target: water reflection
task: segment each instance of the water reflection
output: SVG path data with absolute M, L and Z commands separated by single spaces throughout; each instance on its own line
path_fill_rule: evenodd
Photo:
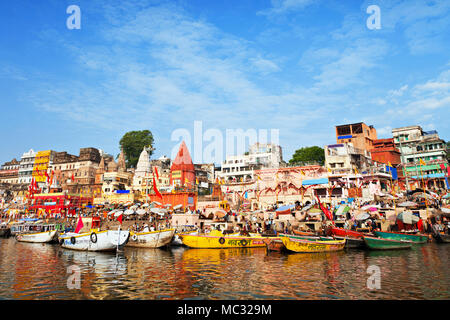
M 121 253 L 100 253 L 75 251 L 61 248 L 57 245 L 43 244 L 19 243 L 11 239 L 0 239 L 0 298 L 13 299 L 243 299 L 449 299 L 450 273 L 448 266 L 449 246 L 433 244 L 417 246 L 410 250 L 382 251 L 351 250 L 339 252 L 312 254 L 288 254 L 272 252 L 268 254 L 264 248 L 208 249 L 189 249 L 180 247 L 168 249 L 157 249 L 127 248 Z M 371 290 L 367 289 L 367 267 L 377 265 L 381 271 L 381 290 Z M 68 277 L 67 268 L 73 265 L 79 266 L 81 273 L 81 288 L 70 290 L 67 286 Z

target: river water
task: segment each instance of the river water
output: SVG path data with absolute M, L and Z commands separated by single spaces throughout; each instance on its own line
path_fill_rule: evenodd
M 412 250 L 380 251 L 351 250 L 324 254 L 294 254 L 266 253 L 265 248 L 241 249 L 190 249 L 182 247 L 174 247 L 167 249 L 146 249 L 125 247 L 122 253 L 105 253 L 81 252 L 64 249 L 55 244 L 41 244 L 21 243 L 11 239 L 0 239 L 0 299 L 161 299 L 244 299 L 248 300 L 265 299 L 450 299 L 450 270 L 449 265 L 450 245 L 432 243 L 414 246 Z M 368 278 L 374 275 L 368 271 L 369 266 L 376 266 L 380 272 L 379 285 L 368 287 Z M 79 274 L 79 289 L 73 280 Z

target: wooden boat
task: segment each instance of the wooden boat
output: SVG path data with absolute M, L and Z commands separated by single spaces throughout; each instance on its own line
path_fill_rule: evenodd
M 369 249 L 376 250 L 384 250 L 405 249 L 410 249 L 412 246 L 412 241 L 404 240 L 397 240 L 380 238 L 364 236 L 364 240 L 366 244 L 366 245 Z
M 192 231 L 184 232 L 180 232 L 176 231 L 172 240 L 170 244 L 172 246 L 182 246 L 184 245 L 182 240 L 181 235 L 186 234 L 197 234 L 198 231 L 194 230 Z
M 31 225 L 26 228 L 22 229 L 22 232 L 16 233 L 15 238 L 18 242 L 41 243 L 47 243 L 52 241 L 56 238 L 57 232 L 54 224 L 39 224 L 35 225 Z
M 374 233 L 377 237 L 385 239 L 402 240 L 407 240 L 411 241 L 415 244 L 420 244 L 425 243 L 428 241 L 428 237 L 426 235 L 416 234 L 410 234 L 398 232 L 397 232 L 376 231 Z
M 361 249 L 366 247 L 365 243 L 363 238 L 344 237 L 338 236 L 334 236 L 335 239 L 340 240 L 346 240 L 346 244 L 345 246 L 346 248 L 355 249 Z
M 59 238 L 60 245 L 64 248 L 85 251 L 113 251 L 124 246 L 128 241 L 130 232 L 125 230 L 108 230 L 102 231 L 96 230 L 92 230 L 84 233 L 78 233 L 70 232 L 62 234 Z
M 443 243 L 450 243 L 450 235 L 438 232 L 434 232 L 433 235 L 433 236 L 436 241 L 436 242 Z
M 302 253 L 325 252 L 329 252 L 343 250 L 345 246 L 345 240 L 338 240 L 318 241 L 314 241 L 302 239 L 290 236 L 283 236 L 281 238 L 286 248 L 291 251 L 296 252 Z
M 46 243 L 50 242 L 54 240 L 56 236 L 57 230 L 48 230 L 50 231 L 38 232 L 28 233 L 24 233 L 16 234 L 15 239 L 20 242 L 41 243 Z
M 331 227 L 329 231 L 329 234 L 335 236 L 343 237 L 358 238 L 362 239 L 365 236 L 367 236 L 367 234 L 360 232 L 354 231 L 347 229 L 339 228 L 335 227 Z
M 262 241 L 264 242 L 266 246 L 269 251 L 275 251 L 280 252 L 284 250 L 285 248 L 285 247 L 281 238 L 282 237 L 264 237 Z
M 306 236 L 315 236 L 317 235 L 313 232 L 308 232 L 297 230 L 293 230 L 293 232 L 295 235 Z
M 217 230 L 213 230 L 208 234 L 181 234 L 180 237 L 182 238 L 183 244 L 189 247 L 194 248 L 240 248 L 263 247 L 267 246 L 263 241 L 263 237 L 259 236 L 237 236 L 223 235 L 223 233 Z
M 100 228 L 101 221 L 99 217 L 90 218 L 92 217 L 82 218 L 84 227 L 76 233 L 74 232 L 68 232 L 59 236 L 59 242 L 63 248 L 84 251 L 113 251 L 121 248 L 126 245 L 129 239 L 130 232 L 126 230 L 107 230 L 101 231 Z
M 130 238 L 126 245 L 130 247 L 153 248 L 159 248 L 170 244 L 175 233 L 175 229 L 165 229 L 161 230 L 146 232 L 130 232 Z
M 5 224 L 1 224 L 0 227 L 0 237 L 9 237 L 10 233 L 10 228 L 9 226 Z

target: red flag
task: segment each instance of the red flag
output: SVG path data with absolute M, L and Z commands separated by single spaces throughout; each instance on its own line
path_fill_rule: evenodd
M 83 228 L 84 224 L 83 224 L 81 216 L 80 215 L 75 231 L 75 233 L 77 233 Z
M 156 177 L 159 181 L 159 177 L 157 167 L 154 167 L 155 175 L 156 173 Z
M 158 190 L 156 185 L 156 181 L 154 175 L 153 176 L 153 188 L 155 192 L 155 193 L 158 197 L 162 199 L 163 198 L 159 191 Z
M 319 205 L 321 209 L 325 214 L 328 219 L 332 221 L 333 221 L 333 217 L 330 211 L 324 206 L 322 204 L 320 201 L 320 199 L 316 194 L 317 199 L 319 203 Z
M 117 221 L 121 222 L 119 223 L 122 224 L 122 220 L 123 214 L 120 214 L 118 218 L 117 217 Z
M 71 178 L 72 182 L 76 180 L 75 179 L 73 172 Z
M 46 170 L 44 173 L 45 177 L 46 175 L 47 181 L 48 183 L 50 179 L 50 178 Z

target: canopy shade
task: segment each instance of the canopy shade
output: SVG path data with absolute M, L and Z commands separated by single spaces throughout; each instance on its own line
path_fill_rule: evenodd
M 362 213 L 361 213 L 354 218 L 359 221 L 360 221 L 368 219 L 370 216 L 371 215 L 365 212 L 364 212 Z
M 398 206 L 401 207 L 416 207 L 417 205 L 417 203 L 410 201 L 404 201 L 406 202 L 399 203 Z
M 406 224 L 412 224 L 417 223 L 420 219 L 420 218 L 409 211 L 403 211 L 405 212 L 401 212 L 397 217 L 397 220 L 399 220 Z

